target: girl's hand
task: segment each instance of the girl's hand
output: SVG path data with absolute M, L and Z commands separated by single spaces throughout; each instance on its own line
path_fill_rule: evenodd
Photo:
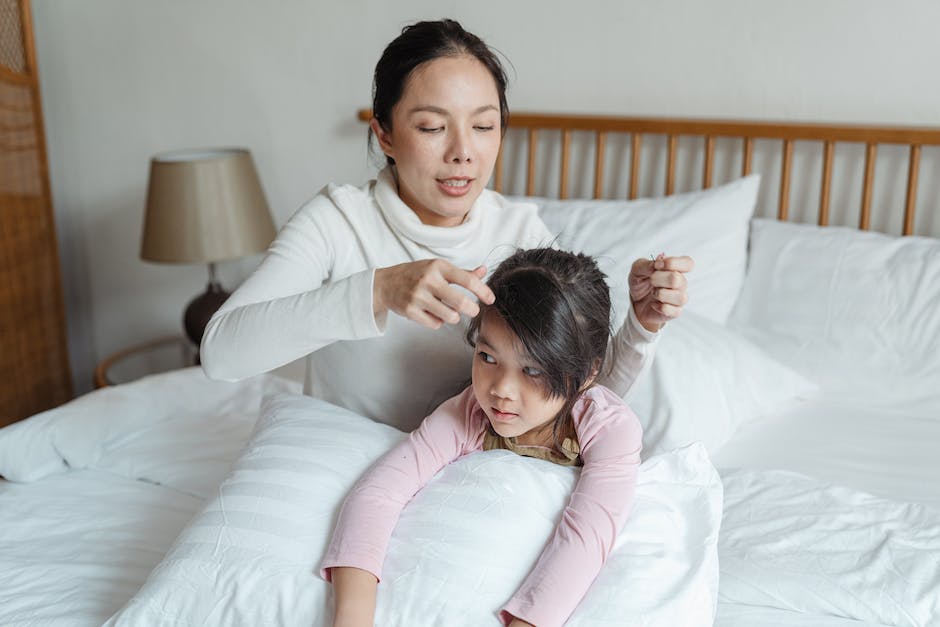
M 688 302 L 686 273 L 694 268 L 693 258 L 687 256 L 667 257 L 661 254 L 654 259 L 637 259 L 632 265 L 628 282 L 631 300 L 638 320 L 643 327 L 652 332 L 658 332 L 666 322 L 679 316 L 684 305 Z
M 472 270 L 461 269 L 442 259 L 433 259 L 405 263 L 375 270 L 373 289 L 373 310 L 377 319 L 391 311 L 433 329 L 440 328 L 443 323 L 458 324 L 461 313 L 471 317 L 477 315 L 480 307 L 467 295 L 454 286 L 463 287 L 487 304 L 493 303 L 495 296 L 482 280 L 486 273 L 486 266 L 479 266 Z

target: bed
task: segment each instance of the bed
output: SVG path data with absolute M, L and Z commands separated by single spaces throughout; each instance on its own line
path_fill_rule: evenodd
M 645 448 L 636 508 L 599 577 L 567 625 L 798 626 L 835 627 L 940 625 L 940 403 L 940 209 L 937 198 L 940 130 L 532 114 L 514 114 L 492 185 L 535 204 L 561 245 L 597 255 L 612 282 L 616 311 L 624 315 L 626 265 L 636 256 L 668 251 L 695 256 L 688 309 L 662 336 L 653 368 L 627 399 L 644 422 Z M 286 370 L 232 384 L 208 381 L 196 367 L 103 389 L 0 430 L 0 623 L 4 625 L 321 625 L 330 611 L 329 587 L 314 572 L 344 492 L 375 458 L 404 436 L 398 431 L 300 394 L 300 382 Z M 574 480 L 574 471 L 492 450 L 453 463 L 406 509 L 389 549 L 376 622 L 381 625 L 496 625 L 495 612 L 535 559 Z M 517 532 L 495 541 L 485 530 L 502 519 L 518 521 Z

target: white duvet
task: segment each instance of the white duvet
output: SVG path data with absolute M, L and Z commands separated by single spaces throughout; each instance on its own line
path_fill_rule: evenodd
M 296 386 L 268 377 L 221 389 L 194 370 L 163 375 L 84 398 L 79 407 L 67 406 L 0 432 L 0 474 L 29 478 L 33 483 L 0 483 L 0 625 L 100 625 L 143 585 L 124 616 L 147 606 L 147 593 L 183 603 L 187 587 L 167 583 L 166 574 L 186 572 L 186 586 L 243 592 L 238 577 L 250 571 L 218 569 L 222 562 L 251 567 L 233 552 L 220 553 L 207 562 L 190 547 L 207 568 L 177 570 L 166 560 L 145 585 L 144 579 L 168 548 L 196 511 L 211 512 L 221 480 L 244 491 L 224 512 L 260 506 L 265 500 L 290 498 L 290 492 L 263 489 L 257 494 L 230 469 L 249 436 L 262 394 L 295 390 Z M 940 517 L 935 509 L 876 498 L 791 473 L 741 470 L 724 472 L 724 513 L 717 547 L 721 579 L 715 624 L 721 627 L 858 627 L 880 625 L 940 625 Z M 647 463 L 646 494 L 651 507 L 634 517 L 637 542 L 620 544 L 648 557 L 641 571 L 615 554 L 583 604 L 580 624 L 710 625 L 715 599 L 709 584 L 710 552 L 715 546 L 709 514 L 716 501 L 708 463 L 691 450 Z M 473 523 L 464 513 L 435 518 L 433 508 L 415 510 L 408 533 L 425 533 L 419 556 L 432 565 L 448 547 L 459 562 L 462 548 L 448 540 Z M 467 507 L 464 482 L 498 483 L 499 454 L 479 456 L 449 470 L 437 492 L 428 492 L 435 503 Z M 342 494 L 368 459 L 399 436 L 390 432 L 343 455 L 352 471 L 340 479 L 311 482 L 311 488 Z M 316 560 L 316 542 L 326 543 L 322 533 L 308 547 L 304 569 L 290 576 L 320 595 L 309 611 L 321 617 L 329 602 L 327 588 L 308 567 Z M 537 475 L 558 491 L 528 514 L 546 516 L 538 532 L 552 528 L 547 514 L 562 500 L 571 483 L 554 469 Z M 257 596 L 235 593 L 210 599 L 220 611 L 231 607 L 235 623 L 261 624 L 248 619 Z M 202 527 L 204 543 L 213 542 L 221 549 L 240 537 L 217 518 Z M 257 515 L 255 539 L 269 538 L 270 557 L 284 556 L 274 549 L 277 526 Z M 623 618 L 621 603 L 650 604 L 647 622 Z M 409 612 L 400 596 L 386 601 L 386 611 Z M 403 586 L 416 577 L 403 562 L 397 568 Z M 681 551 L 668 556 L 648 541 L 649 537 Z M 491 581 L 488 572 L 470 571 L 484 588 Z M 283 576 L 285 571 L 255 570 L 252 577 Z M 689 612 L 690 622 L 677 622 L 670 610 Z M 512 576 L 504 573 L 491 580 L 507 587 Z M 169 412 L 162 402 L 170 392 L 176 396 Z M 271 588 L 289 600 L 289 586 Z M 674 490 L 656 482 L 673 476 Z M 182 543 L 178 539 L 172 555 L 179 559 Z M 391 547 L 392 553 L 408 548 L 399 541 Z M 192 522 L 181 539 L 193 538 Z M 524 549 L 534 556 L 537 542 Z
M 182 534 L 139 593 L 107 625 L 330 625 L 330 587 L 315 574 L 343 497 L 362 472 L 405 434 L 320 401 L 299 395 L 281 395 L 268 399 L 256 430 L 230 476 Z M 404 510 L 388 547 L 375 622 L 386 627 L 424 625 L 469 626 L 498 625 L 497 611 L 529 572 L 554 528 L 576 480 L 577 470 L 496 450 L 468 455 L 445 467 Z M 634 510 L 602 572 L 567 624 L 575 626 L 632 625 L 706 627 L 712 623 L 717 592 L 717 538 L 721 507 L 721 484 L 701 444 L 656 457 L 641 465 Z

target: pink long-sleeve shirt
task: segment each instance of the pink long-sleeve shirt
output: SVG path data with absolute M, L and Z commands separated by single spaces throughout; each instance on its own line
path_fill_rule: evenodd
M 642 430 L 638 419 L 621 398 L 603 386 L 593 386 L 578 398 L 572 412 L 583 463 L 580 477 L 550 541 L 527 578 L 498 614 L 505 625 L 515 616 L 540 627 L 562 626 L 586 593 L 612 549 L 617 536 L 632 507 L 640 459 Z M 379 460 L 354 487 L 344 502 L 334 534 L 321 565 L 321 574 L 329 581 L 332 567 L 357 567 L 380 577 L 388 542 L 404 506 L 444 466 L 462 456 L 481 450 L 488 420 L 475 398 L 471 387 L 440 405 L 409 437 Z

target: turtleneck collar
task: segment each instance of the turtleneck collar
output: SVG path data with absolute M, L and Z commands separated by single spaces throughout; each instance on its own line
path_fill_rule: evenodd
M 475 202 L 462 223 L 452 227 L 442 227 L 423 224 L 415 212 L 402 201 L 398 193 L 397 177 L 393 165 L 388 165 L 378 173 L 374 194 L 377 203 L 391 227 L 400 234 L 418 244 L 431 249 L 459 248 L 468 245 L 475 240 L 475 236 L 480 232 L 483 213 L 481 205 L 487 201 L 488 190 L 485 190 Z

